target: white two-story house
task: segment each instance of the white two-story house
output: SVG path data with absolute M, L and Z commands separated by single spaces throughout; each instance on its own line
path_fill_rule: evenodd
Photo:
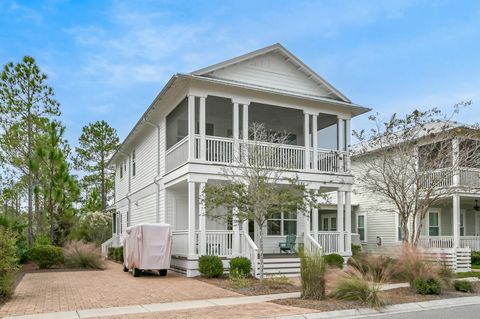
M 285 213 L 268 222 L 265 231 L 265 251 L 266 255 L 279 253 L 278 243 L 285 241 L 286 235 L 297 234 L 297 243 L 302 243 L 307 236 L 330 252 L 337 252 L 346 256 L 350 255 L 351 227 L 351 196 L 353 180 L 350 170 L 349 146 L 350 142 L 350 122 L 352 118 L 370 110 L 352 102 L 280 44 L 276 44 L 187 74 L 176 74 L 168 82 L 145 112 L 109 162 L 115 169 L 115 222 L 112 239 L 103 246 L 118 244 L 127 227 L 140 223 L 166 222 L 171 225 L 173 232 L 172 269 L 190 276 L 198 275 L 198 257 L 205 254 L 215 254 L 227 260 L 234 256 L 247 256 L 256 264 L 257 256 L 258 226 L 251 222 L 235 225 L 226 225 L 206 217 L 200 196 L 206 184 L 225 180 L 222 167 L 232 164 L 237 145 L 249 145 L 248 129 L 252 123 L 263 123 L 268 130 L 289 133 L 288 144 L 264 145 L 292 159 L 284 174 L 297 177 L 310 188 L 334 192 L 338 200 L 335 206 L 325 207 L 331 213 L 327 222 L 321 220 L 318 209 L 312 210 L 311 216 L 293 213 Z M 269 271 L 286 273 L 298 271 L 298 260 L 292 260 L 292 266 L 287 266 L 272 257 Z M 283 165 L 281 160 L 274 165 Z
M 458 256 L 455 268 L 459 270 L 469 270 L 470 264 L 469 251 L 480 251 L 480 163 L 479 159 L 480 145 L 478 128 L 455 122 L 446 121 L 427 124 L 423 130 L 428 133 L 418 136 L 416 149 L 411 155 L 416 160 L 421 182 L 428 188 L 443 195 L 429 210 L 425 218 L 422 222 L 421 234 L 417 246 L 430 251 L 435 251 Z M 383 254 L 397 254 L 400 250 L 402 239 L 402 232 L 400 218 L 393 201 L 363 188 L 361 183 L 355 183 L 352 200 L 353 204 L 353 225 L 352 232 L 359 234 L 362 246 L 366 251 Z M 364 168 L 362 156 L 374 156 L 378 150 L 373 149 L 372 151 L 352 157 L 352 174 L 358 177 L 360 172 Z M 433 158 L 440 142 L 446 157 L 439 165 L 424 165 Z M 463 130 L 471 133 L 466 134 L 454 134 Z M 439 138 L 438 131 L 443 133 Z M 438 133 L 432 136 L 431 132 Z

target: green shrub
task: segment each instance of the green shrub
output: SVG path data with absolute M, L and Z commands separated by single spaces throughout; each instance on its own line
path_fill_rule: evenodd
M 471 264 L 474 265 L 480 265 L 480 251 L 472 251 L 471 254 Z
M 208 278 L 217 278 L 222 276 L 224 271 L 222 260 L 217 256 L 210 256 L 204 255 L 206 256 L 201 256 L 198 261 L 199 265 L 199 271 L 202 276 Z
M 238 273 L 238 274 L 249 275 L 251 271 L 252 265 L 251 261 L 248 258 L 244 257 L 235 257 L 230 260 L 230 272 L 234 271 Z
M 11 231 L 6 229 L 2 226 L 0 226 L 0 296 L 9 296 L 13 291 L 13 287 L 15 280 L 15 274 L 18 269 L 18 260 L 16 254 L 16 241 L 15 237 Z
M 301 294 L 301 298 L 306 299 L 319 300 L 325 298 L 325 287 L 326 283 L 325 279 L 325 275 L 327 268 L 326 260 L 322 256 L 319 252 L 310 254 L 306 253 L 303 248 L 299 250 L 300 260 L 300 270 L 302 290 Z
M 23 241 L 18 241 L 16 245 L 16 254 L 18 258 L 20 263 L 26 263 L 28 260 L 29 259 L 28 254 L 29 251 L 28 244 L 25 240 L 21 240 Z
M 324 257 L 325 262 L 330 266 L 334 267 L 343 268 L 344 260 L 344 259 L 341 255 L 333 253 L 332 254 L 326 255 Z
M 115 247 L 109 247 L 107 253 L 107 258 L 109 259 L 114 260 Z
M 353 244 L 351 245 L 352 257 L 356 257 L 360 255 L 361 255 L 362 251 L 362 247 L 361 245 L 357 245 Z
M 29 259 L 39 266 L 40 269 L 50 268 L 54 266 L 62 264 L 64 262 L 64 258 L 62 248 L 51 245 L 38 245 L 29 250 Z
M 441 293 L 442 289 L 440 281 L 438 279 L 431 277 L 427 278 L 418 278 L 413 281 L 413 285 L 415 289 L 418 294 L 427 295 L 437 295 Z
M 457 291 L 464 292 L 473 292 L 474 290 L 472 283 L 468 281 L 464 280 L 458 280 L 454 281 L 454 287 Z
M 34 246 L 45 245 L 52 245 L 52 243 L 49 236 L 45 234 L 40 234 L 36 237 L 35 241 Z
M 123 263 L 124 259 L 123 252 L 123 246 L 119 246 L 121 247 L 116 247 L 114 250 L 114 257 L 113 259 L 118 262 Z
M 237 269 L 231 269 L 229 275 L 229 280 L 234 288 L 244 288 L 251 287 L 254 283 L 252 278 L 250 278 L 249 274 L 245 274 Z
M 101 257 L 99 249 L 93 244 L 87 244 L 80 241 L 71 241 L 66 244 L 63 251 L 64 252 L 65 266 L 72 268 L 104 269 L 104 263 Z
M 386 303 L 383 292 L 381 290 L 381 285 L 377 283 L 370 283 L 359 271 L 355 271 L 348 274 L 338 281 L 332 292 L 332 296 L 340 300 L 355 301 L 360 301 L 370 306 L 371 308 L 378 309 L 382 308 Z

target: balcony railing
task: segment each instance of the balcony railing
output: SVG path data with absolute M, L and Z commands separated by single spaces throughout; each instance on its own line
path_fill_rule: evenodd
M 454 173 L 452 168 L 443 168 L 445 169 L 440 169 L 426 172 L 421 176 L 421 180 L 423 187 L 428 188 L 438 188 L 454 186 Z M 474 168 L 459 168 L 459 184 L 455 186 L 465 187 L 480 188 L 480 169 Z
M 236 140 L 229 138 L 210 136 L 205 137 L 204 145 L 205 149 L 202 151 L 202 141 L 199 135 L 194 136 L 194 159 L 210 163 L 229 164 L 236 162 L 248 160 L 251 165 L 258 165 L 270 168 L 274 168 L 290 170 L 311 170 L 328 173 L 346 173 L 350 170 L 348 163 L 350 159 L 347 153 L 342 151 L 321 149 L 311 150 L 308 152 L 310 156 L 308 162 L 306 160 L 306 148 L 303 146 L 269 143 L 265 143 L 253 141 Z M 169 172 L 188 161 L 188 136 L 170 148 L 166 154 L 166 171 Z

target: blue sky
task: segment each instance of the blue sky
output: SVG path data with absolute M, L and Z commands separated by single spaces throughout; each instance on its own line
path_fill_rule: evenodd
M 471 99 L 475 104 L 456 119 L 470 124 L 480 120 L 480 1 L 470 1 L 245 1 L 69 1 L 65 0 L 27 1 L 0 0 L 0 64 L 20 60 L 23 55 L 32 55 L 50 78 L 49 82 L 55 89 L 63 111 L 62 120 L 67 127 L 67 136 L 74 146 L 84 124 L 103 118 L 118 130 L 120 138 L 124 138 L 173 73 L 191 71 L 277 42 L 281 43 L 356 103 L 370 107 L 387 117 L 393 112 L 404 113 L 414 109 L 436 106 L 449 110 L 455 102 Z M 357 129 L 367 126 L 367 115 L 353 120 L 353 127 Z

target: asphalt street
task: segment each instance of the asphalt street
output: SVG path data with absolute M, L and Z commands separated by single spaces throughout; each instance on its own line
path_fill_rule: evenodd
M 413 318 L 430 319 L 480 319 L 480 304 L 475 305 L 461 306 L 454 306 L 447 308 L 435 309 L 419 311 L 402 313 L 398 314 L 376 314 L 372 315 L 360 316 L 354 318 L 364 318 L 407 319 Z

